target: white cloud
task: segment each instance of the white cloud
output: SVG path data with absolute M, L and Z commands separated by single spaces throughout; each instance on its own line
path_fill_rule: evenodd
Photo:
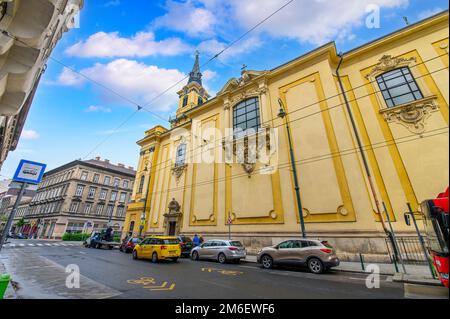
M 105 113 L 110 113 L 112 111 L 111 108 L 100 106 L 90 105 L 85 111 L 85 112 L 90 113 L 94 113 L 98 112 Z
M 58 77 L 57 82 L 58 84 L 70 86 L 77 86 L 83 83 L 85 79 L 81 76 L 70 69 L 64 66 L 63 70 Z
M 170 0 L 166 2 L 166 9 L 168 13 L 156 19 L 153 24 L 156 28 L 162 27 L 177 31 L 182 32 L 191 36 L 209 36 L 214 34 L 213 28 L 216 23 L 216 19 L 213 13 L 203 7 L 196 1 L 189 0 L 185 2 L 176 2 Z
M 91 67 L 80 70 L 81 73 L 109 88 L 145 106 L 156 96 L 185 77 L 185 74 L 176 69 L 166 69 L 151 65 L 147 65 L 143 63 L 132 60 L 124 59 L 117 59 L 106 64 L 98 63 Z M 164 112 L 169 111 L 171 106 L 176 105 L 178 98 L 176 93 L 185 84 L 182 80 L 180 83 L 152 103 L 148 108 L 154 111 L 160 111 Z M 108 97 L 119 98 L 108 94 Z
M 362 25 L 367 17 L 366 8 L 370 5 L 378 5 L 381 9 L 403 7 L 409 5 L 409 0 L 296 0 L 270 18 L 253 31 L 253 35 L 263 32 L 272 36 L 292 39 L 317 45 L 333 40 L 353 39 L 352 29 Z M 253 27 L 288 2 L 287 0 L 231 0 L 227 1 L 211 0 L 191 0 L 184 3 L 175 5 L 167 5 L 169 11 L 165 17 L 172 17 L 172 19 L 166 18 L 167 22 L 164 26 L 189 34 L 194 31 L 183 25 L 190 18 L 173 21 L 182 13 L 178 13 L 179 7 L 183 7 L 185 17 L 191 17 L 199 8 L 207 11 L 211 18 L 207 19 L 207 25 L 202 27 L 210 33 L 214 30 L 216 36 L 211 38 L 217 38 L 218 35 L 231 41 L 227 35 L 231 32 L 235 34 L 246 31 Z M 169 20 L 174 25 L 168 24 Z
M 23 130 L 21 137 L 24 139 L 33 140 L 35 140 L 39 138 L 40 136 L 36 131 L 32 130 Z
M 435 9 L 430 9 L 420 12 L 418 16 L 419 20 L 422 20 L 428 18 L 441 12 L 445 10 L 441 8 L 433 8 Z
M 109 1 L 107 3 L 103 4 L 103 7 L 115 7 L 119 6 L 121 2 L 119 1 L 121 0 L 113 0 Z
M 263 43 L 258 37 L 249 37 L 251 38 L 244 39 L 234 45 L 230 47 L 219 56 L 219 60 L 228 60 L 233 57 L 248 53 L 259 48 Z M 214 39 L 201 42 L 198 46 L 199 50 L 213 56 L 220 52 L 227 47 L 227 44 Z
M 121 57 L 142 57 L 159 55 L 168 56 L 173 56 L 192 51 L 191 47 L 178 38 L 169 38 L 159 41 L 155 41 L 155 36 L 153 32 L 140 32 L 129 38 L 121 37 L 118 32 L 113 32 L 107 33 L 103 32 L 99 32 L 92 35 L 85 41 L 81 41 L 71 46 L 65 51 L 67 55 L 87 58 L 94 57 L 106 58 Z

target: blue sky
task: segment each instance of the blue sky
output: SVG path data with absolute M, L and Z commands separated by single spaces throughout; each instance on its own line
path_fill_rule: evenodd
M 202 64 L 246 31 L 287 2 L 287 0 L 190 0 L 186 1 L 112 0 L 86 0 L 80 16 L 80 27 L 65 34 L 52 54 L 53 58 L 88 76 L 158 115 L 145 111 L 139 112 L 119 130 L 114 130 L 136 109 L 134 105 L 106 91 L 51 60 L 39 87 L 17 150 L 10 154 L 2 169 L 1 178 L 11 177 L 21 158 L 44 162 L 51 169 L 79 158 L 100 156 L 113 162 L 136 166 L 139 154 L 136 141 L 143 137 L 145 131 L 156 124 L 169 125 L 163 120 L 175 111 L 177 100 L 176 92 L 184 83 L 147 105 L 157 95 L 185 76 L 192 68 L 195 50 L 199 49 Z M 334 39 L 340 51 L 346 51 L 405 26 L 403 15 L 412 23 L 448 8 L 448 2 L 443 0 L 296 0 L 228 50 L 222 56 L 202 69 L 205 85 L 212 96 L 219 91 L 229 78 L 238 77 L 243 64 L 254 70 L 270 69 Z M 381 13 L 380 28 L 366 28 L 365 21 L 368 14 L 365 9 L 371 4 L 378 5 Z M 108 137 L 107 141 L 90 153 L 101 142 Z

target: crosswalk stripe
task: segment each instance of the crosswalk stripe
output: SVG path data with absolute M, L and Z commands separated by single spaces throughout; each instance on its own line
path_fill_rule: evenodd
M 17 245 L 15 244 L 11 244 L 13 243 L 9 244 L 9 247 L 15 247 Z
M 24 244 L 18 244 L 22 247 L 24 247 L 26 245 Z
M 43 244 L 38 243 L 37 246 L 43 246 Z
M 59 246 L 59 244 L 53 244 L 53 246 Z
M 28 244 L 28 246 L 36 246 L 33 244 Z
M 46 243 L 45 245 L 47 246 L 51 246 L 51 244 Z

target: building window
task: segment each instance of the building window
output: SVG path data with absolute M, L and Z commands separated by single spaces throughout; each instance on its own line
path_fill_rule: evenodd
M 106 200 L 108 190 L 104 189 L 102 189 L 100 193 L 99 199 L 102 200 Z
M 102 215 L 104 207 L 104 205 L 100 204 L 98 206 L 97 204 L 97 209 L 96 214 L 98 215 Z
M 87 171 L 83 171 L 81 176 L 81 180 L 86 181 L 88 177 L 88 172 Z
M 188 97 L 186 94 L 183 99 L 183 102 L 182 107 L 183 107 L 187 106 L 188 102 Z
M 82 185 L 78 185 L 76 191 L 75 196 L 80 197 L 82 197 L 84 190 L 84 186 Z
M 117 210 L 117 217 L 124 217 L 124 207 L 118 207 Z
M 182 143 L 184 144 L 180 144 L 177 149 L 176 160 L 176 166 L 181 166 L 185 164 L 186 158 L 186 144 Z
M 141 176 L 140 181 L 138 193 L 141 194 L 142 194 L 144 187 L 145 180 L 145 176 L 143 176 L 145 175 Z
M 105 176 L 104 181 L 104 185 L 110 185 L 111 179 L 111 177 L 107 176 Z
M 89 190 L 88 197 L 89 199 L 93 199 L 95 197 L 96 189 L 95 187 L 90 187 Z
M 85 215 L 89 215 L 91 211 L 92 205 L 93 204 L 87 203 L 85 206 L 84 213 Z
M 111 199 L 109 200 L 114 201 L 117 199 L 117 192 L 113 191 L 111 193 Z
M 234 107 L 233 114 L 233 125 L 235 137 L 241 137 L 249 134 L 256 133 L 260 127 L 260 122 L 259 103 L 258 98 L 252 98 L 238 104 L 238 105 Z
M 397 69 L 384 73 L 376 78 L 379 87 L 388 107 L 393 107 L 424 98 L 423 95 L 419 88 L 408 67 L 405 67 Z
M 70 207 L 69 212 L 73 213 L 77 213 L 79 205 L 79 202 L 72 202 Z
M 119 178 L 115 178 L 114 181 L 113 187 L 114 186 L 115 187 L 119 187 L 120 183 L 120 179 Z
M 126 193 L 121 193 L 120 195 L 119 202 L 121 203 L 125 203 L 126 199 Z
M 129 227 L 129 232 L 133 232 L 134 231 L 135 221 L 131 221 Z
M 124 180 L 123 183 L 123 188 L 129 188 L 129 181 L 128 180 Z
M 84 228 L 84 223 L 68 223 L 68 224 L 66 228 L 66 233 L 82 233 L 82 232 Z
M 114 208 L 114 205 L 108 205 L 107 210 L 107 216 L 112 216 Z
M 199 106 L 203 104 L 203 100 L 202 97 L 198 97 L 198 104 Z
M 96 183 L 98 183 L 100 178 L 100 175 L 99 174 L 95 174 L 93 178 L 93 182 Z

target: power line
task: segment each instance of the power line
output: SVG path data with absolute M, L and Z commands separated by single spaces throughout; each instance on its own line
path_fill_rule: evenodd
M 291 123 L 305 119 L 319 114 L 339 107 L 345 105 L 343 102 L 338 104 L 301 117 L 288 121 L 288 123 Z M 341 96 L 340 95 L 331 96 L 303 107 L 292 111 L 286 114 L 291 114 L 297 112 L 324 102 L 331 99 Z M 203 145 L 201 145 L 191 150 L 190 151 L 191 159 L 201 154 Z M 160 169 L 156 170 L 156 172 L 163 170 L 171 166 L 173 160 L 172 158 L 165 161 L 156 164 L 155 167 L 158 167 L 166 163 L 170 163 L 169 165 L 161 167 Z M 372 92 L 349 101 L 351 103 L 370 96 L 382 92 L 376 90 Z M 449 68 L 445 67 L 422 75 L 415 78 L 418 79 L 436 73 Z M 222 142 L 222 138 L 210 142 L 209 144 L 214 143 L 215 147 L 213 148 L 218 148 L 222 146 L 216 144 Z M 282 127 L 286 124 L 282 122 L 282 124 L 271 127 L 271 129 Z M 260 125 L 267 123 L 272 120 L 266 121 Z M 200 153 L 195 153 L 196 150 L 200 150 Z M 418 66 L 419 64 L 415 65 Z
M 414 141 L 446 134 L 449 134 L 448 127 L 444 127 L 442 128 L 430 131 L 431 132 L 447 129 L 447 131 L 419 137 L 415 134 L 410 136 L 372 144 L 373 145 L 379 145 L 375 147 L 369 145 L 365 145 L 363 150 L 373 150 L 406 143 L 412 142 Z M 194 183 L 189 185 L 167 189 L 165 190 L 152 192 L 151 195 L 155 195 L 167 193 L 199 186 L 204 186 L 216 183 L 232 180 L 243 177 L 248 177 L 248 173 L 244 173 L 240 174 L 237 174 L 226 177 L 214 179 L 198 183 Z M 294 163 L 300 165 L 305 165 L 329 159 L 340 156 L 346 156 L 359 153 L 360 152 L 359 148 L 355 147 L 347 150 L 331 153 L 326 154 L 309 158 L 298 160 Z M 277 166 L 278 169 L 290 169 L 291 163 L 284 163 Z M 414 137 L 404 141 L 395 142 L 399 140 L 405 139 L 409 137 Z

